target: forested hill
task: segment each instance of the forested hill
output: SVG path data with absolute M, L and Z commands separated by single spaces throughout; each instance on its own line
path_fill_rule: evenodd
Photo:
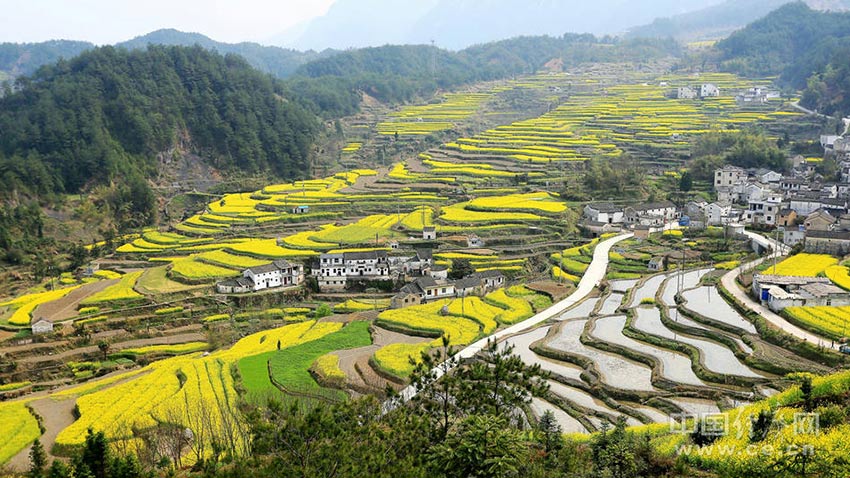
M 837 45 L 845 43 L 850 39 L 850 13 L 814 11 L 802 2 L 794 2 L 783 6 L 761 19 L 734 33 L 717 44 L 724 66 L 739 73 L 754 75 L 782 75 L 782 80 L 799 88 L 804 87 L 809 76 L 828 62 Z
M 623 61 L 638 62 L 678 55 L 681 51 L 675 42 L 653 39 L 620 40 L 615 38 L 598 38 L 591 35 L 566 34 L 560 37 L 541 36 L 523 37 L 478 45 L 456 52 L 421 45 L 388 46 L 350 50 L 303 64 L 288 82 L 297 96 L 314 103 L 316 112 L 331 116 L 350 114 L 356 110 L 360 97 L 358 92 L 363 91 L 384 102 L 404 102 L 418 96 L 427 96 L 439 89 L 451 89 L 469 83 L 503 78 L 537 72 L 553 59 L 558 59 L 565 69 L 582 63 Z
M 760 76 L 780 74 L 780 82 L 796 89 L 805 89 L 802 104 L 828 114 L 837 112 L 850 113 L 850 77 L 847 73 L 850 69 L 850 13 L 814 11 L 801 2 L 787 4 L 730 36 L 717 44 L 722 64 L 725 69 L 748 75 Z
M 151 176 L 157 169 L 156 154 L 172 147 L 180 140 L 221 170 L 265 171 L 286 179 L 303 177 L 309 174 L 308 154 L 317 124 L 316 118 L 293 101 L 287 101 L 282 83 L 250 67 L 242 57 L 220 55 L 201 48 L 151 46 L 145 50 L 130 51 L 108 47 L 93 49 L 71 60 L 43 67 L 32 77 L 20 78 L 21 91 L 7 92 L 0 102 L 0 194 L 72 192 L 120 178 L 140 179 Z

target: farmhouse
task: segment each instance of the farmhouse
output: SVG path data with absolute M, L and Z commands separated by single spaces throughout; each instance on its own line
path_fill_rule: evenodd
M 303 266 L 299 264 L 292 264 L 285 260 L 277 260 L 271 263 L 246 269 L 242 272 L 242 277 L 226 280 L 216 284 L 216 288 L 219 293 L 237 293 L 256 292 L 265 289 L 300 285 L 304 280 Z
M 44 334 L 53 332 L 54 328 L 54 324 L 51 322 L 43 318 L 41 318 L 31 324 L 31 330 L 33 334 Z
M 401 269 L 402 273 L 413 275 L 425 275 L 429 271 L 433 264 L 432 249 L 417 249 L 415 255 L 402 264 Z
M 619 224 L 623 223 L 624 213 L 622 207 L 616 206 L 611 203 L 595 203 L 593 204 L 588 204 L 584 207 L 583 214 L 588 221 L 596 223 L 613 224 Z
M 456 294 L 455 284 L 451 282 L 440 280 L 438 281 L 431 277 L 426 276 L 419 278 L 415 281 L 402 287 L 399 292 L 391 300 L 391 308 L 400 308 L 424 303 L 428 301 L 452 297 Z
M 720 225 L 730 223 L 736 221 L 737 217 L 733 215 L 731 205 L 714 202 L 707 205 L 704 209 L 704 214 L 707 225 Z
M 675 94 L 676 99 L 693 99 L 696 97 L 696 93 L 693 88 L 687 86 L 677 87 Z
M 846 231 L 837 231 L 833 230 L 827 231 L 815 231 L 806 231 L 805 244 L 805 251 L 812 253 L 822 253 L 842 256 L 850 252 L 850 232 Z
M 715 85 L 710 83 L 700 84 L 699 91 L 699 97 L 701 98 L 714 97 L 718 97 L 720 94 L 720 89 Z
M 764 275 L 756 274 L 753 279 L 752 288 L 754 293 L 760 301 L 772 310 L 777 312 L 789 306 L 839 306 L 850 305 L 850 293 L 832 284 L 829 279 L 822 277 L 807 277 Z
M 471 274 L 454 282 L 427 276 L 419 278 L 413 282 L 404 286 L 400 290 L 391 300 L 391 308 L 398 308 L 421 304 L 428 301 L 452 297 L 464 297 L 472 295 L 480 296 L 504 286 L 506 281 L 504 276 L 500 271 L 495 270 Z
M 657 203 L 648 203 L 627 207 L 624 212 L 625 221 L 630 224 L 640 224 L 654 226 L 659 226 L 677 218 L 677 211 L 675 205 L 670 202 L 659 202 Z
M 318 267 L 318 274 L 314 271 L 320 290 L 324 291 L 331 290 L 341 290 L 345 288 L 348 280 L 354 279 L 375 280 L 384 280 L 390 278 L 390 267 L 387 252 L 383 250 L 374 251 L 335 253 L 324 253 L 320 255 Z
M 835 218 L 823 209 L 819 209 L 806 217 L 804 221 L 804 225 L 807 231 L 828 231 L 832 230 L 836 222 Z

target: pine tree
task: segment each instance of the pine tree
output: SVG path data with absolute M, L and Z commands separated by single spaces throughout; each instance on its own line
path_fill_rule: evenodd
M 44 478 L 47 467 L 47 457 L 44 448 L 39 439 L 36 439 L 33 443 L 29 454 L 30 464 L 30 469 L 28 475 L 31 478 Z

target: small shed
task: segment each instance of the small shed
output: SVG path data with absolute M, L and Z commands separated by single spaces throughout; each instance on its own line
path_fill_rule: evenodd
M 725 233 L 727 237 L 738 237 L 744 235 L 745 226 L 743 224 L 739 224 L 735 223 L 736 224 L 727 224 L 725 228 Z
M 427 226 L 423 227 L 423 240 L 435 240 L 437 236 L 436 231 L 436 227 L 434 226 Z
M 293 207 L 291 211 L 294 214 L 301 214 L 308 213 L 309 211 L 309 206 L 307 205 L 298 205 L 300 206 Z
M 651 258 L 648 264 L 648 270 L 655 272 L 662 271 L 664 270 L 665 258 L 664 256 L 658 256 Z
M 31 329 L 33 334 L 44 334 L 53 332 L 54 328 L 54 324 L 51 322 L 43 318 L 41 318 L 31 324 Z
M 649 238 L 651 231 L 651 227 L 647 225 L 639 224 L 634 226 L 634 237 L 637 239 L 645 239 Z

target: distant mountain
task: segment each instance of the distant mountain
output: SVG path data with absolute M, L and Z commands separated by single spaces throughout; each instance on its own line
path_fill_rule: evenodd
M 403 9 L 394 0 L 337 0 L 325 15 L 312 20 L 297 39 L 286 46 L 312 49 L 378 46 L 386 44 L 426 44 L 433 40 L 437 46 L 457 50 L 471 45 L 524 35 L 561 35 L 567 32 L 591 33 L 599 35 L 619 33 L 636 24 L 647 23 L 660 16 L 692 11 L 717 3 L 722 0 L 600 0 L 592 2 L 581 0 L 424 0 L 406 3 Z
M 191 46 L 196 45 L 223 54 L 233 53 L 243 56 L 253 67 L 282 79 L 287 77 L 300 66 L 312 60 L 328 56 L 336 52 L 329 50 L 318 53 L 314 51 L 299 51 L 247 42 L 232 44 L 215 41 L 202 34 L 184 32 L 172 29 L 162 29 L 114 45 L 129 49 L 143 49 L 152 44 L 170 46 Z M 61 58 L 70 59 L 85 51 L 93 49 L 96 45 L 86 42 L 58 40 L 37 43 L 0 43 L 0 82 L 4 76 L 14 77 L 33 74 L 40 66 L 54 63 Z
M 624 36 L 628 38 L 662 38 L 671 37 L 682 41 L 713 40 L 723 38 L 735 31 L 762 17 L 781 6 L 794 0 L 728 0 L 720 4 L 707 7 L 703 9 L 678 15 L 659 18 L 648 24 L 630 29 Z M 850 8 L 850 0 L 810 0 L 806 3 L 812 8 L 819 10 L 841 11 Z
M 0 43 L 0 78 L 7 76 L 13 77 L 32 74 L 38 67 L 55 62 L 61 58 L 70 58 L 94 47 L 91 43 L 86 42 L 63 40 L 52 40 L 47 42 L 33 43 Z
M 189 46 L 198 45 L 204 48 L 223 54 L 231 53 L 241 55 L 254 67 L 262 71 L 270 73 L 279 78 L 286 78 L 301 65 L 315 59 L 330 55 L 334 51 L 325 51 L 320 53 L 310 50 L 304 52 L 272 46 L 266 46 L 250 42 L 245 42 L 233 44 L 215 41 L 202 34 L 184 32 L 173 29 L 161 29 L 115 45 L 130 49 L 145 48 L 150 44 L 173 46 Z

